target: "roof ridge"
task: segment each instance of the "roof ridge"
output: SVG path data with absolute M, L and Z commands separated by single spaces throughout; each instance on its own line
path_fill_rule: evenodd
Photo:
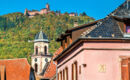
M 127 2 L 125 0 L 123 3 L 118 6 L 118 7 L 109 14 L 108 13 L 108 17 L 109 15 L 113 15 L 120 7 L 125 6 L 123 5 Z
M 13 58 L 11 59 L 0 59 L 1 60 L 21 60 L 22 59 L 27 60 L 27 58 Z
M 98 26 L 93 26 L 91 27 L 82 33 L 81 36 L 84 36 L 88 34 Z
M 109 17 L 110 16 L 106 17 L 100 20 L 98 20 L 97 24 L 91 27 L 84 32 L 83 33 L 82 35 L 81 33 L 81 37 L 83 37 L 88 34 L 90 33 L 102 24 L 105 20 L 103 20 Z

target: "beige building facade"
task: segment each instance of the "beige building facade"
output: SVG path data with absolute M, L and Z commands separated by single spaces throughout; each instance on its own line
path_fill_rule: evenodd
M 51 59 L 51 55 L 48 50 L 49 44 L 49 42 L 47 36 L 45 34 L 45 32 L 44 34 L 41 30 L 40 32 L 36 34 L 34 42 L 34 52 L 31 58 L 31 63 L 32 67 L 37 75 L 39 75 L 43 73 L 44 72 L 44 68 L 46 68 L 46 67 L 50 61 Z

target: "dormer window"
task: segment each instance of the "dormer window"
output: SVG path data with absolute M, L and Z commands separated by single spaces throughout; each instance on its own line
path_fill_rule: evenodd
M 125 23 L 124 27 L 125 31 L 124 37 L 130 37 L 130 23 L 126 22 L 128 23 Z
M 126 33 L 130 34 L 130 25 L 126 24 Z

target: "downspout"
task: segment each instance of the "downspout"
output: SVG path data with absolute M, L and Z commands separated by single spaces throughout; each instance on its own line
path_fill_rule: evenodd
M 56 64 L 56 80 L 58 80 L 58 69 Z
M 56 62 L 53 63 L 56 65 L 56 80 L 58 80 L 58 70 Z

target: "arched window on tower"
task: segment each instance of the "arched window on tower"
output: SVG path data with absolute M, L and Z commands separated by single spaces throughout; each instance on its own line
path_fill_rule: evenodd
M 47 46 L 45 46 L 44 49 L 45 55 L 47 55 Z
M 39 65 L 35 64 L 35 72 L 39 71 L 38 70 L 38 66 Z
M 36 45 L 36 55 L 38 55 L 38 47 Z

